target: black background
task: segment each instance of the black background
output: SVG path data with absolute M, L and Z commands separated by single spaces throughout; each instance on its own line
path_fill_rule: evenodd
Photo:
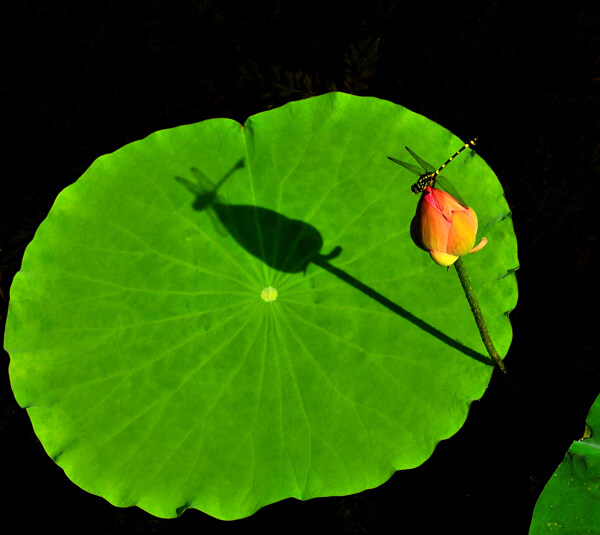
M 160 129 L 224 116 L 243 122 L 250 115 L 295 100 L 335 90 L 380 97 L 403 105 L 434 120 L 464 139 L 479 135 L 477 152 L 492 166 L 504 186 L 519 243 L 519 302 L 511 317 L 515 336 L 506 363 L 516 390 L 496 372 L 483 399 L 473 404 L 466 424 L 455 437 L 441 443 L 424 466 L 396 474 L 381 487 L 351 496 L 298 501 L 292 499 L 266 507 L 244 521 L 221 522 L 193 509 L 174 520 L 157 519 L 136 508 L 119 509 L 73 485 L 47 455 L 33 433 L 26 412 L 15 404 L 8 379 L 8 356 L 2 359 L 0 439 L 2 448 L 2 527 L 18 522 L 17 534 L 32 528 L 88 533 L 225 533 L 310 531 L 328 533 L 527 533 L 534 503 L 572 441 L 581 438 L 588 409 L 600 391 L 600 359 L 593 353 L 598 329 L 595 272 L 598 266 L 600 25 L 598 2 L 547 4 L 488 0 L 468 2 L 416 1 L 412 2 L 372 1 L 359 3 L 302 1 L 227 2 L 182 0 L 76 1 L 18 1 L 2 7 L 0 32 L 2 119 L 2 178 L 0 194 L 0 314 L 4 323 L 11 280 L 18 269 L 25 248 L 59 192 L 79 177 L 95 158 Z

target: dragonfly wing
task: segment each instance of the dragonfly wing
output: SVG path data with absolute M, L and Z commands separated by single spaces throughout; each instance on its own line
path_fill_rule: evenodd
M 175 178 L 178 182 L 184 186 L 192 193 L 196 195 L 200 194 L 205 192 L 204 188 L 201 188 L 198 184 L 186 179 L 182 177 L 176 176 Z
M 423 172 L 416 166 L 415 165 L 400 161 L 392 157 L 388 156 L 388 160 L 389 159 L 395 163 L 402 166 L 414 174 L 420 176 Z
M 438 176 L 435 182 L 435 187 L 442 190 L 451 195 L 461 204 L 467 208 L 467 205 L 460 195 L 456 189 L 449 180 L 442 176 L 438 175 Z
M 193 167 L 190 169 L 195 179 L 200 187 L 204 191 L 214 191 L 216 188 L 214 183 L 208 178 L 206 174 L 196 167 Z
M 432 165 L 425 161 L 415 153 L 408 147 L 405 147 L 406 149 L 409 153 L 421 166 L 426 172 L 435 172 L 436 170 Z

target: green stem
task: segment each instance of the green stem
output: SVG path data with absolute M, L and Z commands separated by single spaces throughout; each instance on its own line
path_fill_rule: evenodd
M 475 319 L 477 325 L 482 339 L 487 350 L 490 356 L 501 371 L 506 375 L 506 370 L 503 362 L 492 342 L 487 326 L 476 297 L 467 271 L 460 256 L 454 265 Z

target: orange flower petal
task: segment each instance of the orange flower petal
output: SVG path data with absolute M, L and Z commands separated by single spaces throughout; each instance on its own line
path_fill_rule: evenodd
M 479 244 L 469 251 L 469 253 L 473 253 L 478 251 L 482 249 L 487 243 L 488 241 L 486 237 L 483 237 L 479 243 Z
M 477 223 L 473 219 L 471 212 L 474 212 L 470 209 L 464 210 L 454 212 L 451 227 L 448 236 L 447 248 L 445 250 L 447 253 L 459 256 L 466 254 L 472 249 L 475 243 L 477 228 Z
M 456 199 L 449 194 L 441 190 L 431 188 L 430 192 L 430 196 L 428 199 L 442 214 L 447 221 L 452 222 L 453 212 L 465 209 Z
M 447 239 L 450 226 L 450 222 L 446 220 L 436 206 L 426 200 L 420 201 L 416 217 L 417 219 L 417 230 L 421 241 L 426 249 L 431 249 L 441 251 L 445 251 L 447 246 Z
M 417 246 L 429 252 L 432 259 L 441 266 L 448 266 L 452 264 L 461 256 L 471 252 L 476 252 L 485 246 L 488 240 L 484 237 L 478 245 L 474 247 L 478 224 L 477 216 L 474 210 L 461 204 L 452 195 L 428 186 L 423 193 L 417 206 L 416 214 L 411 223 L 411 236 Z

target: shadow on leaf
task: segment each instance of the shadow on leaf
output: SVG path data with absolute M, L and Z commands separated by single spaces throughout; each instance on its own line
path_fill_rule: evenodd
M 494 366 L 490 359 L 455 340 L 341 269 L 334 266 L 329 262 L 341 254 L 342 249 L 339 245 L 326 255 L 321 254 L 323 239 L 321 234 L 314 226 L 299 220 L 291 219 L 273 210 L 251 205 L 235 205 L 224 202 L 218 194 L 219 188 L 233 175 L 236 170 L 244 167 L 244 163 L 242 159 L 215 184 L 197 168 L 190 169 L 196 182 L 180 177 L 174 178 L 196 196 L 192 206 L 196 210 L 206 210 L 212 220 L 216 231 L 221 235 L 229 234 L 248 252 L 270 266 L 280 271 L 290 273 L 305 272 L 311 262 L 327 271 L 401 317 L 409 321 L 427 333 L 468 356 L 486 365 Z

